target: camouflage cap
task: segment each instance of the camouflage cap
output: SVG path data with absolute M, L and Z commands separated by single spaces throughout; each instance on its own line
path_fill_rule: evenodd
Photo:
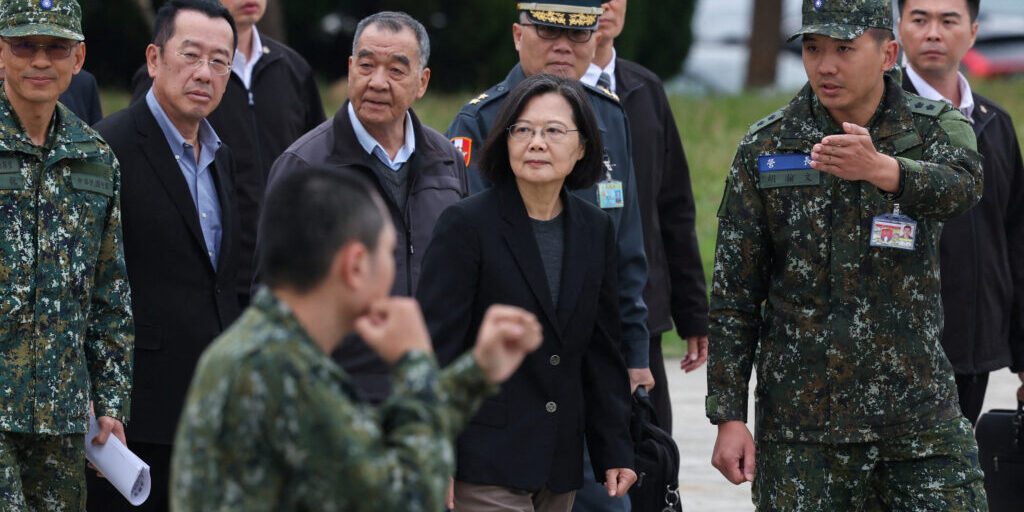
M 893 12 L 891 0 L 803 0 L 802 15 L 802 27 L 788 39 L 790 41 L 804 34 L 819 34 L 842 40 L 854 40 L 870 28 L 893 29 Z
M 84 41 L 81 26 L 81 8 L 76 0 L 0 0 L 0 36 L 7 37 L 48 36 L 58 37 L 78 41 Z
M 524 12 L 531 23 L 573 29 L 596 30 L 603 11 L 601 0 L 550 0 L 545 2 L 516 2 L 518 12 Z

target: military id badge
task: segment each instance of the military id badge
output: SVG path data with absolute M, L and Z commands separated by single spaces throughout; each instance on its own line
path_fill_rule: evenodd
M 917 231 L 917 222 L 907 216 L 899 214 L 899 207 L 897 204 L 893 213 L 877 216 L 873 218 L 870 242 L 870 246 L 909 250 L 914 250 Z
M 621 181 L 613 179 L 611 172 L 614 166 L 611 162 L 609 155 L 606 152 L 603 157 L 603 162 L 606 172 L 605 179 L 598 184 L 598 202 L 601 209 L 624 208 L 624 203 L 623 186 Z
M 820 172 L 812 168 L 810 154 L 777 154 L 775 155 L 763 155 L 758 157 L 758 188 L 762 189 L 782 187 L 807 186 L 820 184 Z

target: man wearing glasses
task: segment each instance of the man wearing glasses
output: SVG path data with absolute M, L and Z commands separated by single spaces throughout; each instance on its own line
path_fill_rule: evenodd
M 120 169 L 110 149 L 96 133 L 57 101 L 85 60 L 80 7 L 74 0 L 4 0 L 0 5 L 0 66 L 7 74 L 0 93 L 0 321 L 0 466 L 0 509 L 24 511 L 49 510 L 82 510 L 85 504 L 84 441 L 91 401 L 102 430 L 95 443 L 104 443 L 112 433 L 123 439 L 131 385 L 132 319 L 124 258 L 121 248 Z
M 475 193 L 487 185 L 478 172 L 474 152 L 481 148 L 508 93 L 526 77 L 541 73 L 549 73 L 577 80 L 583 76 L 595 56 L 598 38 L 594 36 L 603 9 L 600 0 L 560 0 L 552 2 L 516 2 L 517 19 L 512 28 L 514 42 L 520 61 L 503 81 L 465 104 L 448 128 L 447 135 L 464 156 L 469 170 L 471 188 Z M 635 176 L 633 168 L 631 142 L 626 116 L 615 95 L 607 90 L 587 86 L 588 97 L 601 126 L 605 153 L 606 176 L 595 186 L 573 192 L 609 212 L 617 230 L 619 278 L 619 300 L 622 323 L 621 349 L 629 372 L 631 391 L 638 386 L 653 387 L 654 380 L 649 367 L 649 334 L 646 326 L 647 308 L 641 295 L 647 280 L 647 267 Z M 586 479 L 592 483 L 593 477 L 589 463 L 585 463 Z
M 205 118 L 218 106 L 227 85 L 236 41 L 236 29 L 228 10 L 215 0 L 170 0 L 156 13 L 153 43 L 146 48 L 147 69 L 154 82 L 143 99 L 97 123 L 96 129 L 103 135 L 124 167 L 124 247 L 136 326 L 132 422 L 126 430 L 129 447 L 151 466 L 152 494 L 140 510 L 166 511 L 172 441 L 192 373 L 203 349 L 241 313 L 235 286 L 238 261 L 238 215 L 234 191 L 234 164 L 230 153 Z M 108 484 L 92 477 L 89 487 L 89 509 L 106 512 L 127 509 L 131 506 Z

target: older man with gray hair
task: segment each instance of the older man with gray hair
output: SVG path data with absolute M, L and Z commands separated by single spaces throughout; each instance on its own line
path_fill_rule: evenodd
M 429 60 L 430 44 L 426 31 L 421 23 L 403 12 L 380 12 L 362 19 L 357 27 L 349 63 L 348 100 L 334 116 L 296 141 L 274 163 L 268 179 L 268 189 L 300 164 L 355 168 L 374 184 L 387 205 L 398 237 L 395 253 L 396 275 L 391 291 L 392 295 L 413 296 L 418 279 L 421 259 L 439 215 L 446 207 L 469 195 L 469 186 L 463 157 L 444 136 L 420 122 L 411 107 L 426 91 L 430 77 Z M 353 378 L 372 402 L 380 403 L 390 392 L 389 368 L 364 344 L 355 337 L 342 345 L 332 356 Z

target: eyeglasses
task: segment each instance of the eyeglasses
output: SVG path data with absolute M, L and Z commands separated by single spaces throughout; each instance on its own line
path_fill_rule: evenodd
M 49 59 L 58 60 L 68 58 L 73 50 L 80 42 L 66 43 L 59 43 L 37 44 L 22 40 L 2 38 L 10 47 L 12 52 L 16 57 L 23 58 L 31 58 L 35 56 L 38 50 L 43 50 Z
M 230 64 L 223 60 L 218 58 L 213 58 L 205 59 L 198 54 L 188 51 L 180 51 L 175 54 L 184 60 L 187 65 L 193 68 L 198 68 L 207 63 L 212 73 L 220 76 L 227 75 L 231 70 Z
M 526 25 L 533 26 L 540 38 L 550 40 L 556 40 L 564 35 L 570 42 L 583 43 L 588 42 L 592 37 L 595 31 L 591 30 L 565 28 L 539 24 L 527 23 L 521 23 L 521 25 Z
M 508 127 L 508 131 L 509 137 L 518 142 L 527 142 L 532 140 L 539 129 L 542 139 L 550 143 L 559 143 L 565 141 L 569 132 L 578 132 L 578 129 L 570 129 L 558 124 L 552 124 L 546 125 L 540 128 L 535 128 L 527 123 L 517 123 Z

